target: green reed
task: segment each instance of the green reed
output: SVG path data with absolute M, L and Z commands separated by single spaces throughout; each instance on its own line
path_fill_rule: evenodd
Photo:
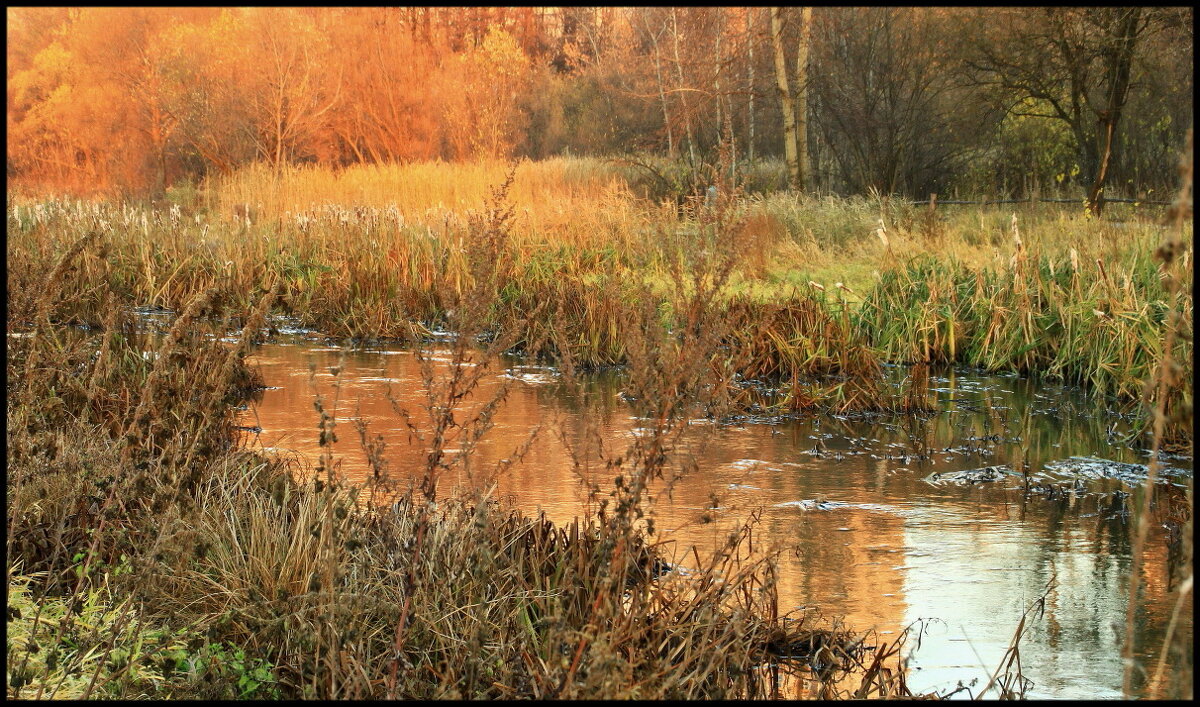
M 1020 251 L 1004 268 L 971 268 L 956 262 L 923 258 L 883 274 L 858 311 L 856 330 L 881 349 L 889 360 L 971 365 L 990 371 L 1011 371 L 1081 384 L 1124 403 L 1137 402 L 1162 353 L 1167 298 L 1159 268 L 1151 259 L 1152 248 L 1116 263 Z M 1188 337 L 1177 338 L 1172 356 L 1182 364 L 1185 385 L 1168 390 L 1168 409 L 1190 404 L 1192 343 Z M 1190 296 L 1180 300 L 1181 318 L 1189 322 L 1193 312 Z M 1191 286 L 1190 252 L 1181 271 Z M 1178 427 L 1169 435 L 1176 439 L 1190 438 L 1190 433 Z

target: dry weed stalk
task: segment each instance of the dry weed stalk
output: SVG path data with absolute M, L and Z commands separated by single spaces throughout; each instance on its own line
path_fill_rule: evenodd
M 1135 667 L 1135 618 L 1140 601 L 1140 584 L 1145 543 L 1148 535 L 1152 504 L 1156 491 L 1156 482 L 1161 464 L 1160 454 L 1167 418 L 1167 390 L 1181 385 L 1180 365 L 1174 359 L 1175 340 L 1181 327 L 1178 300 L 1180 260 L 1186 248 L 1184 223 L 1192 198 L 1193 156 L 1193 132 L 1189 130 L 1185 149 L 1180 162 L 1181 188 L 1173 209 L 1173 229 L 1167 231 L 1166 238 L 1154 255 L 1160 261 L 1165 288 L 1168 294 L 1168 307 L 1163 331 L 1164 345 L 1154 376 L 1145 382 L 1145 399 L 1155 401 L 1152 420 L 1152 441 L 1142 504 L 1134 530 L 1125 635 L 1122 653 L 1124 665 L 1122 688 L 1125 697 L 1133 697 L 1132 684 Z M 1173 616 L 1158 665 L 1149 687 L 1149 697 L 1154 700 L 1159 690 L 1167 651 L 1171 646 L 1175 622 Z M 1183 601 L 1192 584 L 1192 575 L 1189 561 L 1186 578 L 1179 588 L 1179 602 Z M 1190 488 L 1188 492 L 1189 518 L 1194 516 L 1193 497 Z M 1173 413 L 1191 416 L 1190 405 Z

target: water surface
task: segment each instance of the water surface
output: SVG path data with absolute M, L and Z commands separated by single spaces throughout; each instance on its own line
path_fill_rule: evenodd
M 753 418 L 729 426 L 694 419 L 683 438 L 672 473 L 687 473 L 667 490 L 660 486 L 653 512 L 660 537 L 674 540 L 677 556 L 718 546 L 753 512 L 761 516 L 756 543 L 778 547 L 781 608 L 843 617 L 848 626 L 890 637 L 919 621 L 924 628 L 919 650 L 913 640 L 908 683 L 914 691 L 943 690 L 977 681 L 976 692 L 999 664 L 1024 610 L 1052 584 L 1043 618 L 1033 620 L 1020 647 L 1024 674 L 1034 681 L 1030 698 L 1119 698 L 1130 555 L 1127 493 L 1139 499 L 1138 466 L 1098 466 L 1095 459 L 1144 466 L 1147 453 L 1117 443 L 1129 422 L 1070 387 L 1036 384 L 1024 379 L 955 371 L 931 379 L 940 412 L 926 421 L 891 416 L 867 421 L 827 416 L 807 419 Z M 495 495 L 509 497 L 521 508 L 563 523 L 584 512 L 588 485 L 610 488 L 612 480 L 598 449 L 615 458 L 646 424 L 621 397 L 619 372 L 590 376 L 583 395 L 566 387 L 553 369 L 504 358 L 490 366 L 458 421 L 503 389 L 507 395 L 465 469 L 441 481 L 443 488 L 496 482 Z M 425 451 L 394 407 L 402 407 L 418 430 L 428 429 L 422 369 L 412 351 L 380 349 L 348 352 L 299 337 L 262 346 L 253 357 L 271 388 L 242 416 L 259 446 L 318 457 L 315 393 L 338 419 L 337 469 L 353 482 L 368 484 L 373 474 L 352 419 L 366 421 L 370 438 L 383 437 L 388 471 L 402 482 L 421 473 Z M 1145 609 L 1137 616 L 1139 655 L 1152 666 L 1175 601 L 1165 541 L 1156 522 L 1144 563 Z M 961 485 L 941 480 L 952 473 L 999 466 L 997 481 Z M 1171 459 L 1163 483 L 1183 487 L 1191 476 L 1191 459 Z M 445 373 L 451 353 L 434 350 L 434 368 Z M 1182 629 L 1192 635 L 1190 600 Z M 1042 493 L 1024 494 L 1026 467 L 1030 485 Z M 462 449 L 463 439 L 450 439 L 449 450 Z

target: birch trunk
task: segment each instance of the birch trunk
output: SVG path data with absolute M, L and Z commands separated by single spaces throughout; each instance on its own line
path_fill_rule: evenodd
M 674 44 L 674 57 L 681 103 L 684 116 L 686 137 L 688 142 L 690 165 L 696 165 L 695 142 L 693 134 L 691 117 L 686 98 L 686 93 L 684 85 L 684 77 L 679 49 L 680 39 L 677 21 L 677 9 L 672 7 L 672 25 Z
M 787 66 L 783 44 L 782 8 L 772 7 L 770 11 L 772 40 L 778 92 L 780 97 L 784 126 L 784 139 L 785 157 L 790 187 L 798 191 L 801 187 L 800 166 L 797 151 L 795 104 L 789 85 Z
M 755 93 L 754 24 L 757 13 L 757 8 L 749 8 L 747 22 L 748 64 L 748 123 L 747 156 L 748 162 L 753 162 L 754 158 L 755 122 Z
M 804 7 L 801 11 L 801 24 L 799 45 L 797 49 L 796 70 L 796 84 L 794 89 L 796 130 L 795 135 L 797 159 L 797 189 L 802 191 L 806 189 L 811 170 L 808 151 L 807 124 L 807 91 L 809 54 L 811 43 L 811 29 L 812 7 Z
M 659 46 L 659 36 L 660 33 L 655 33 L 650 35 L 653 41 L 656 77 L 664 118 L 664 124 L 668 145 L 668 153 L 672 159 L 675 157 L 676 153 L 669 110 L 662 73 Z

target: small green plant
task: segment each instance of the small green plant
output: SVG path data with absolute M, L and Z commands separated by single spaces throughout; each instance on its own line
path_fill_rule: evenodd
M 177 659 L 177 669 L 188 668 L 203 675 L 207 671 L 215 683 L 229 683 L 233 689 L 235 697 L 246 699 L 279 699 L 280 693 L 274 673 L 274 666 L 265 659 L 247 657 L 243 649 L 223 644 L 206 644 L 195 655 L 188 655 Z

